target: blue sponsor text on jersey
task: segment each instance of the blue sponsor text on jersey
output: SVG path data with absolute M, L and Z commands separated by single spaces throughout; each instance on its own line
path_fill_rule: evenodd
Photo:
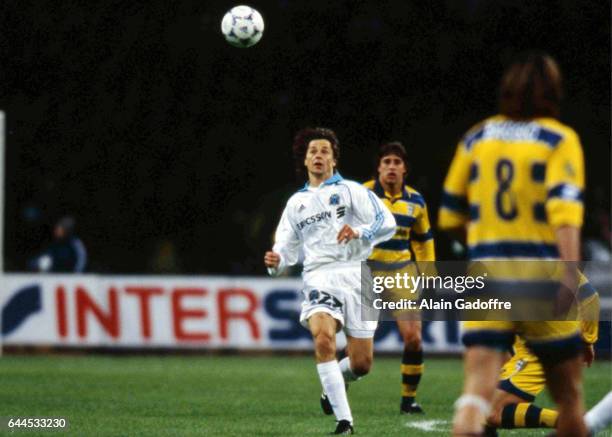
M 311 216 L 297 223 L 298 230 L 302 230 L 305 226 L 322 221 L 323 220 L 330 219 L 332 216 L 331 211 L 325 211 L 318 213 Z

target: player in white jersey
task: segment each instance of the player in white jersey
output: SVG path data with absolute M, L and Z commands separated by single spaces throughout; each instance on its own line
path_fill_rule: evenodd
M 347 398 L 345 383 L 351 382 L 368 373 L 373 359 L 373 338 L 377 323 L 377 314 L 361 306 L 363 297 L 368 297 L 371 292 L 371 276 L 364 263 L 376 244 L 389 239 L 394 235 L 396 226 L 394 217 L 376 196 L 360 184 L 343 179 L 336 171 L 339 150 L 337 137 L 332 130 L 320 128 L 307 128 L 298 132 L 295 138 L 293 148 L 298 168 L 306 169 L 308 177 L 306 185 L 289 199 L 277 229 L 273 249 L 265 254 L 264 261 L 270 274 L 277 275 L 286 267 L 297 263 L 301 252 L 304 257 L 303 265 L 304 295 L 300 320 L 313 336 L 317 369 L 324 392 L 322 405 L 326 413 L 334 413 L 338 422 L 334 434 L 353 434 L 353 420 Z M 336 358 L 336 334 L 341 328 L 346 334 L 348 356 L 339 362 Z

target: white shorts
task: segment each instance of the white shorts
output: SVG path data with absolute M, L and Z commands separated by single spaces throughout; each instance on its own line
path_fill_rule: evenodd
M 320 268 L 314 271 L 303 273 L 304 287 L 302 291 L 304 296 L 300 318 L 300 323 L 308 329 L 308 320 L 313 314 L 321 312 L 327 313 L 337 320 L 347 336 L 358 338 L 372 338 L 378 325 L 378 312 L 372 309 L 370 305 L 362 306 L 362 273 L 364 277 L 364 296 L 372 296 L 371 275 L 368 269 L 363 271 L 360 265 L 346 267 Z

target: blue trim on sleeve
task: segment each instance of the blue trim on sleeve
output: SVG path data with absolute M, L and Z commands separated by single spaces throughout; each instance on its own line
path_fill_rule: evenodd
M 431 229 L 426 232 L 422 234 L 412 231 L 410 235 L 411 239 L 415 241 L 421 242 L 425 242 L 430 240 L 433 239 L 433 234 L 431 230 Z
M 456 212 L 464 214 L 467 214 L 469 209 L 468 204 L 467 197 L 451 194 L 446 191 L 443 191 L 441 202 L 441 206 Z
M 583 192 L 577 187 L 573 185 L 567 184 L 559 184 L 549 190 L 547 195 L 548 199 L 553 198 L 559 198 L 565 200 L 583 202 Z
M 410 250 L 410 240 L 406 239 L 392 239 L 381 243 L 376 246 L 377 249 L 381 249 L 388 250 L 397 251 Z
M 374 196 L 373 191 L 367 190 L 368 197 L 374 207 L 375 215 L 375 221 L 369 229 L 367 227 L 363 232 L 363 237 L 370 241 L 372 240 L 374 236 L 382 226 L 384 219 L 384 215 Z

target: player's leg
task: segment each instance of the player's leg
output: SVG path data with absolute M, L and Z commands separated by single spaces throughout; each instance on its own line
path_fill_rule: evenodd
M 484 424 L 491 411 L 491 404 L 496 388 L 500 370 L 506 353 L 513 346 L 515 325 L 511 322 L 495 321 L 468 321 L 463 323 L 464 332 L 461 339 L 466 347 L 464 358 L 464 382 L 463 395 L 455 402 L 455 414 L 453 422 L 453 436 L 468 436 L 481 435 L 484 429 Z
M 455 404 L 456 411 L 453 422 L 453 436 L 478 436 L 483 432 L 483 425 L 491 410 L 491 402 L 496 388 L 497 380 L 502 363 L 503 355 L 501 351 L 485 346 L 468 346 L 464 356 L 464 386 L 462 395 Z
M 415 401 L 417 390 L 419 384 L 424 370 L 421 331 L 422 328 L 421 321 L 413 320 L 405 320 L 397 319 L 398 328 L 404 342 L 404 347 L 401 365 L 401 376 L 402 380 L 401 389 L 401 399 L 400 412 L 405 413 L 423 413 L 422 409 Z
M 551 409 L 541 408 L 533 404 L 536 396 L 544 390 L 546 383 L 544 370 L 536 357 L 527 350 L 523 340 L 518 338 L 514 345 L 515 353 L 504 365 L 500 376 L 500 380 L 492 402 L 492 413 L 487 419 L 487 429 L 496 428 L 510 429 L 515 428 L 554 428 L 558 417 L 557 411 Z
M 583 343 L 579 331 L 579 323 L 574 321 L 546 321 L 542 322 L 524 322 L 525 336 L 529 347 L 538 358 L 542 365 L 546 376 L 546 383 L 552 398 L 557 405 L 559 416 L 557 422 L 557 436 L 568 436 L 581 437 L 587 435 L 587 429 L 583 419 L 584 409 L 582 389 Z
M 373 338 L 359 338 L 351 336 L 347 334 L 347 356 L 339 362 L 346 384 L 355 381 L 369 373 L 373 360 Z
M 487 420 L 487 426 L 491 428 L 513 429 L 516 428 L 554 428 L 558 417 L 558 412 L 551 409 L 541 408 L 532 403 L 532 401 L 507 392 L 498 388 L 495 392 L 492 404 L 492 411 Z
M 338 362 L 336 358 L 336 343 L 335 338 L 338 327 L 338 321 L 326 312 L 317 312 L 308 317 L 308 325 L 314 340 L 315 353 L 315 357 L 317 364 L 317 369 L 323 389 L 335 416 L 338 422 L 345 421 L 352 425 L 353 420 L 346 393 L 343 376 Z
M 373 360 L 373 339 L 378 323 L 378 311 L 373 309 L 366 297 L 371 294 L 371 275 L 367 267 L 361 267 L 347 272 L 342 278 L 344 293 L 344 299 L 343 314 L 345 318 L 344 332 L 347 338 L 347 355 L 340 363 L 346 382 L 349 383 L 369 373 Z
M 560 362 L 551 362 L 543 363 L 547 379 L 547 385 L 553 399 L 557 405 L 559 416 L 557 422 L 557 435 L 560 437 L 568 436 L 578 437 L 587 436 L 587 429 L 583 418 L 584 410 L 581 375 L 582 369 L 582 357 L 576 356 L 573 358 L 564 360 Z

